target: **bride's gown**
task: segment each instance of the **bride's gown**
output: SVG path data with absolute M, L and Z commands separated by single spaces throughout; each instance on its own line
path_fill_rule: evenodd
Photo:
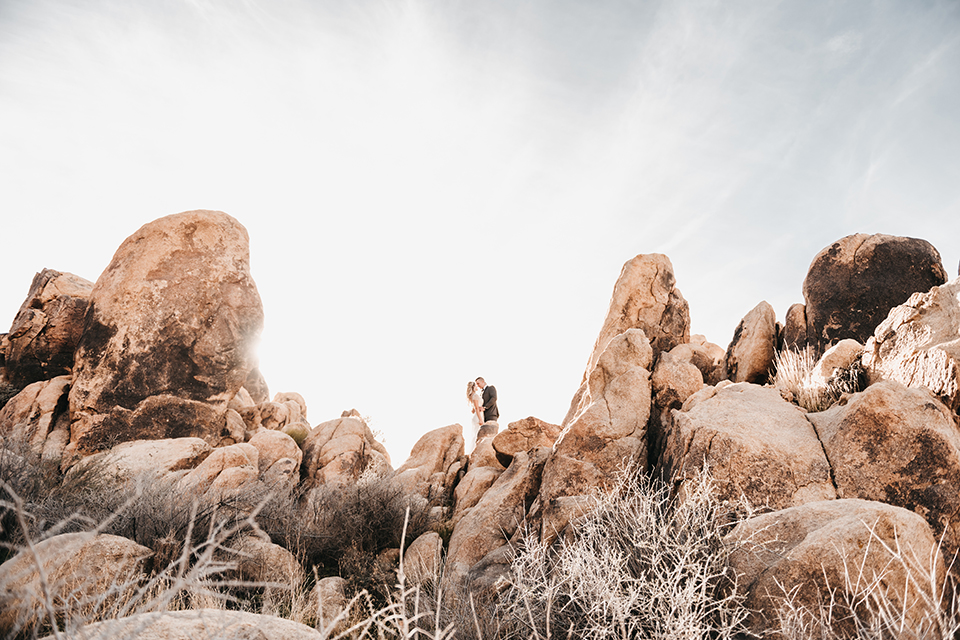
M 468 451 L 472 451 L 475 446 L 481 422 L 480 417 L 472 411 L 474 404 L 472 400 L 468 400 L 468 404 L 471 411 L 471 427 L 469 436 L 467 439 L 466 446 Z M 474 392 L 474 397 L 476 400 L 476 404 L 482 407 L 482 400 L 479 392 Z

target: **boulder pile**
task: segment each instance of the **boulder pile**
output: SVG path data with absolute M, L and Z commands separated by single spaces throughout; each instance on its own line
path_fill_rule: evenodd
M 305 582 L 311 572 L 330 569 L 329 541 L 297 539 L 296 532 L 322 539 L 321 511 L 374 487 L 380 509 L 404 508 L 426 514 L 423 535 L 373 548 L 352 547 L 336 562 L 418 584 L 436 580 L 450 594 L 501 590 L 519 544 L 529 535 L 548 545 L 574 533 L 593 496 L 628 466 L 665 480 L 678 495 L 707 467 L 720 500 L 749 502 L 753 509 L 724 539 L 752 616 L 746 624 L 757 635 L 776 629 L 779 595 L 812 606 L 833 589 L 843 589 L 850 565 L 888 586 L 888 595 L 908 610 L 925 596 L 905 565 L 889 568 L 899 550 L 930 560 L 937 577 L 957 569 L 949 562 L 960 546 L 960 279 L 948 283 L 937 249 L 921 239 L 859 234 L 838 240 L 815 256 L 803 285 L 804 302 L 786 309 L 782 324 L 765 300 L 746 313 L 725 349 L 690 333 L 689 307 L 677 287 L 672 265 L 663 254 L 639 255 L 625 263 L 578 389 L 561 424 L 550 424 L 532 416 L 509 424 L 501 433 L 485 433 L 468 455 L 459 423 L 426 433 L 397 470 L 358 411 L 312 425 L 300 393 L 270 393 L 252 352 L 263 323 L 263 308 L 249 269 L 248 235 L 240 223 L 220 211 L 190 211 L 152 221 L 125 240 L 96 284 L 49 268 L 37 274 L 9 332 L 0 337 L 3 381 L 20 391 L 0 409 L 0 460 L 34 460 L 44 476 L 63 486 L 94 475 L 103 491 L 121 491 L 145 479 L 187 501 L 231 506 L 237 529 L 210 558 L 223 564 L 223 576 L 268 583 Z M 103 581 L 130 586 L 171 558 L 170 541 L 159 535 L 153 548 L 97 532 L 53 536 L 0 565 L 0 634 L 28 627 L 49 599 L 89 596 Z M 90 622 L 94 625 L 140 624 L 161 638 L 167 625 L 192 628 L 207 618 L 232 629 L 260 627 L 265 620 L 252 614 L 210 613 L 201 606 L 139 622 L 135 615 Z M 314 589 L 319 627 L 340 623 L 352 585 L 350 577 L 323 576 Z M 312 525 L 268 536 L 255 523 L 283 521 L 277 510 L 227 497 L 253 492 L 285 498 Z M 790 354 L 806 356 L 810 370 L 792 374 L 785 364 Z M 278 637 L 314 637 L 308 627 L 273 628 Z

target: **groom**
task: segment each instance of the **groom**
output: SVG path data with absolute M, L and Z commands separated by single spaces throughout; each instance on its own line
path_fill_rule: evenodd
M 487 385 L 485 381 L 482 377 L 478 377 L 475 381 L 477 385 L 482 391 L 482 406 L 484 423 L 491 422 L 496 423 L 499 417 L 497 405 L 497 393 L 495 387 L 491 385 Z

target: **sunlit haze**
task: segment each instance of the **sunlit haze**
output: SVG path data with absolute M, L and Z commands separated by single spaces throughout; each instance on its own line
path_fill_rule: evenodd
M 399 467 L 420 434 L 456 422 L 469 424 L 465 383 L 480 374 L 500 392 L 501 425 L 531 415 L 559 423 L 578 384 L 623 262 L 640 253 L 666 253 L 673 262 L 680 290 L 690 303 L 693 331 L 726 348 L 741 317 L 763 299 L 773 304 L 781 321 L 790 304 L 802 301 L 801 284 L 811 260 L 823 246 L 854 232 L 923 237 L 939 249 L 951 279 L 960 259 L 960 4 L 951 1 L 599 2 L 561 0 L 231 1 L 1 0 L 0 5 L 0 209 L 3 220 L 0 332 L 12 322 L 35 273 L 46 267 L 96 280 L 123 239 L 154 218 L 191 209 L 217 209 L 236 217 L 250 233 L 252 271 L 264 304 L 266 324 L 258 353 L 270 390 L 303 393 L 314 426 L 352 408 L 371 418 Z

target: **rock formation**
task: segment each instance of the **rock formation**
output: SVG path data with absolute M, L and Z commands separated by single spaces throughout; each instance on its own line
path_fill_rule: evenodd
M 792 347 L 811 346 L 820 354 L 829 346 L 847 337 L 864 344 L 892 308 L 905 302 L 913 293 L 929 291 L 931 287 L 945 283 L 947 278 L 938 250 L 924 240 L 884 235 L 855 234 L 841 239 L 821 251 L 813 260 L 803 284 L 803 293 L 805 301 L 806 339 L 804 344 L 787 344 Z M 788 326 L 793 333 L 797 325 L 788 319 Z
M 124 241 L 95 285 L 74 362 L 74 378 L 70 393 L 71 435 L 69 454 L 88 455 L 118 441 L 196 436 L 216 445 L 225 434 L 227 406 L 257 364 L 252 349 L 264 322 L 260 299 L 249 271 L 249 241 L 246 231 L 236 220 L 220 212 L 194 211 L 168 216 L 147 224 Z
M 949 407 L 955 411 L 960 409 L 960 277 L 950 283 L 932 289 L 928 292 L 913 294 L 906 303 L 894 308 L 869 339 L 866 346 L 863 361 L 872 380 L 895 380 L 909 387 L 925 387 L 937 395 Z
M 77 275 L 45 269 L 34 277 L 28 294 L 14 320 L 10 330 L 0 346 L 0 350 L 3 354 L 9 382 L 18 387 L 70 373 L 73 367 L 74 352 L 80 338 L 93 284 Z
M 836 498 L 836 490 L 832 483 L 829 464 L 815 430 L 801 409 L 785 401 L 777 390 L 746 383 L 724 383 L 716 387 L 708 387 L 687 399 L 681 410 L 673 412 L 673 423 L 667 435 L 662 465 L 673 482 L 681 485 L 706 464 L 717 483 L 721 499 L 735 499 L 743 495 L 754 505 L 781 509 L 809 502 Z
M 778 330 L 775 312 L 769 303 L 762 301 L 741 320 L 736 329 L 731 342 L 727 350 L 725 360 L 726 378 L 734 382 L 748 382 L 758 384 L 765 384 L 773 370 L 778 338 Z

